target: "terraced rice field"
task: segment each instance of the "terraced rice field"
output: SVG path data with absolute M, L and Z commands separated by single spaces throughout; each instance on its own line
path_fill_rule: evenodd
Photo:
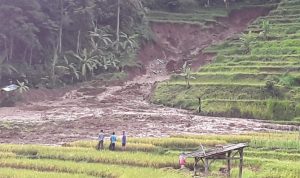
M 77 141 L 60 146 L 18 145 L 4 144 L 0 145 L 0 178 L 16 178 L 59 177 L 63 178 L 68 177 L 89 178 L 96 177 L 119 178 L 151 178 L 155 177 L 164 178 L 175 178 L 192 177 L 192 171 L 193 159 L 187 160 L 187 168 L 182 170 L 178 169 L 178 155 L 183 151 L 196 150 L 201 143 L 207 148 L 217 145 L 224 144 L 245 142 L 249 143 L 250 147 L 246 148 L 244 178 L 264 178 L 268 177 L 277 178 L 298 178 L 300 175 L 300 142 L 299 133 L 291 132 L 283 133 L 256 133 L 244 135 L 175 135 L 168 138 L 129 138 L 129 143 L 126 151 L 120 151 L 120 145 L 117 145 L 117 151 L 113 152 L 106 149 L 102 152 L 95 149 L 97 142 L 90 140 Z M 226 167 L 226 163 L 221 161 L 216 161 L 210 171 L 210 177 L 225 177 L 225 173 L 219 172 L 220 168 Z M 235 168 L 231 171 L 234 178 L 237 174 L 237 163 L 233 162 Z
M 198 98 L 201 98 L 201 114 L 206 115 L 236 117 L 250 118 L 283 121 L 299 124 L 300 108 L 299 102 L 300 98 L 299 92 L 300 86 L 300 20 L 300 2 L 295 0 L 283 0 L 278 5 L 278 7 L 271 11 L 268 16 L 261 17 L 254 21 L 242 35 L 231 38 L 223 43 L 214 45 L 204 50 L 204 53 L 215 54 L 216 56 L 213 62 L 189 74 L 190 88 L 186 83 L 186 74 L 173 75 L 169 81 L 159 83 L 152 98 L 153 102 L 193 110 L 199 110 L 199 105 Z

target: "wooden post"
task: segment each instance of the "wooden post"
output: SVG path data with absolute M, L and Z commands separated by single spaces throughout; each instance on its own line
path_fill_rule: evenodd
M 202 110 L 201 106 L 202 102 L 201 104 L 201 98 L 199 96 L 198 101 L 199 104 L 198 111 L 200 114 Z
M 230 161 L 231 157 L 231 153 L 233 152 L 229 151 L 227 155 L 227 177 L 230 177 L 231 167 L 231 159 Z
M 243 149 L 245 148 L 241 148 L 239 151 L 240 157 L 239 172 L 239 178 L 242 178 L 243 164 Z
M 199 158 L 195 157 L 194 170 L 194 176 L 197 176 L 197 172 L 199 171 L 199 167 L 198 162 L 199 162 Z
M 209 167 L 209 163 L 207 158 L 205 158 L 205 174 L 206 178 L 208 175 Z

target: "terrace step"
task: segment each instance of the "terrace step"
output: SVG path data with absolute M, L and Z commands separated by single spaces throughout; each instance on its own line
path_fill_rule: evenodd
M 296 66 L 294 65 L 292 66 L 208 66 L 204 68 L 203 68 L 199 71 L 208 72 L 226 72 L 224 71 L 231 72 L 246 72 L 244 71 L 251 72 L 283 72 L 281 73 L 287 72 L 291 72 L 300 71 L 300 66 Z
M 235 62 L 229 61 L 227 62 L 225 61 L 221 63 L 214 63 L 209 66 L 285 66 L 300 65 L 300 61 L 283 62 L 273 61 L 269 62 L 268 60 L 267 62 L 261 61 L 245 61 Z

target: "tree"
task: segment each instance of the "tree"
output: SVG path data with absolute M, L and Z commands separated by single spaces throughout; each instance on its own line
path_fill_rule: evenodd
M 120 0 L 118 0 L 117 3 L 117 23 L 116 38 L 116 49 L 118 52 L 119 48 L 120 36 Z
M 40 19 L 44 18 L 43 14 L 40 10 L 39 4 L 34 0 L 28 0 L 22 1 L 13 0 L 1 2 L 0 11 L 0 18 L 3 19 L 0 23 L 0 33 L 2 34 L 4 46 L 4 51 L 6 52 L 7 56 L 6 55 L 7 60 L 14 60 L 20 58 L 24 55 L 29 55 L 28 51 L 30 48 L 32 53 L 33 48 L 40 48 L 40 43 L 38 39 L 37 35 L 40 30 L 36 24 L 41 22 Z
M 117 0 L 117 21 L 116 38 L 116 48 L 117 52 L 119 51 L 120 35 L 120 15 L 121 5 L 121 1 L 119 0 Z M 137 10 L 141 12 L 145 12 L 144 11 L 142 4 L 140 0 L 127 0 L 129 4 L 135 8 Z

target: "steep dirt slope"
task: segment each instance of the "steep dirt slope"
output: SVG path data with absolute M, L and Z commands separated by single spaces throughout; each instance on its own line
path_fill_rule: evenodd
M 184 60 L 192 60 L 195 68 L 204 63 L 211 60 L 211 56 L 201 54 L 201 50 L 213 43 L 221 41 L 242 31 L 250 21 L 261 15 L 265 15 L 266 11 L 262 9 L 248 9 L 242 13 L 238 11 L 232 13 L 229 18 L 225 18 L 219 19 L 219 24 L 211 24 L 204 28 L 198 26 L 185 24 L 152 24 L 152 29 L 156 36 L 155 43 L 145 45 L 139 54 L 139 58 L 144 65 L 145 74 L 134 78 L 133 80 L 121 85 L 103 87 L 101 83 L 87 84 L 76 90 L 72 90 L 61 97 L 51 101 L 49 100 L 32 103 L 13 108 L 0 108 L 0 142 L 21 143 L 33 143 L 56 144 L 64 142 L 95 137 L 101 128 L 108 132 L 116 131 L 119 135 L 122 130 L 126 130 L 130 136 L 167 136 L 171 134 L 186 133 L 238 133 L 252 131 L 279 130 L 284 130 L 291 129 L 291 127 L 271 124 L 267 124 L 253 120 L 229 118 L 217 118 L 197 116 L 190 112 L 183 110 L 156 105 L 149 103 L 148 99 L 155 82 L 159 81 L 163 81 L 169 78 L 170 72 L 178 70 L 181 66 Z

